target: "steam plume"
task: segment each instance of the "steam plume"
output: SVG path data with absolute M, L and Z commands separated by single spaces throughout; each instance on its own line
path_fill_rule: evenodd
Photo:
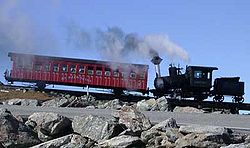
M 146 58 L 151 59 L 153 56 L 158 55 L 163 56 L 167 56 L 172 59 L 177 58 L 189 63 L 189 57 L 187 52 L 182 48 L 170 40 L 166 35 L 162 34 L 157 34 L 147 35 L 143 37 L 140 36 L 136 33 L 125 33 L 121 28 L 117 27 L 110 27 L 104 31 L 100 29 L 96 29 L 95 33 L 87 33 L 84 29 L 78 28 L 79 29 L 74 28 L 75 32 L 73 34 L 71 29 L 67 31 L 71 32 L 69 39 L 76 39 L 78 45 L 87 45 L 91 44 L 91 47 L 95 47 L 102 56 L 106 59 L 123 62 L 131 59 L 131 57 L 135 57 Z M 76 41 L 71 41 L 74 42 Z

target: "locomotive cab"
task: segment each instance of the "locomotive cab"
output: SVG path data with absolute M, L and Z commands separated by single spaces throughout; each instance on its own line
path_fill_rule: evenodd
M 214 67 L 209 67 L 193 66 L 188 66 L 186 69 L 186 74 L 190 84 L 190 87 L 196 88 L 194 87 L 201 88 L 206 88 L 210 89 L 212 86 L 212 74 L 213 70 L 218 70 L 218 68 Z

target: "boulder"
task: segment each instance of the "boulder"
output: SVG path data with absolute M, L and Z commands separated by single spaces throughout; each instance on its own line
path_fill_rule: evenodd
M 223 146 L 220 148 L 249 148 L 250 147 L 250 143 L 242 143 L 238 144 L 231 144 L 227 146 Z
M 207 148 L 219 148 L 220 146 L 224 146 L 228 139 L 222 135 L 218 135 L 209 133 L 203 134 L 192 133 L 180 138 L 175 142 L 176 148 L 192 147 Z
M 121 108 L 121 110 L 113 112 L 113 116 L 118 119 L 118 120 L 120 124 L 124 124 L 127 128 L 132 130 L 134 132 L 141 132 L 145 130 L 147 130 L 152 127 L 150 120 L 142 113 L 137 110 L 133 107 L 129 106 L 125 106 Z
M 178 126 L 175 119 L 171 118 L 168 119 L 163 121 L 153 126 L 151 129 L 156 129 L 162 131 L 166 131 L 167 128 L 178 128 Z
M 167 139 L 168 137 L 168 141 L 172 143 L 175 143 L 177 139 L 182 138 L 184 135 L 178 132 L 178 129 L 168 128 L 168 130 L 167 128 L 165 132 Z
M 166 136 L 166 134 L 164 132 L 153 129 L 149 129 L 151 130 L 144 131 L 141 133 L 141 137 L 142 141 L 149 144 L 150 145 L 152 145 L 152 143 L 148 142 L 151 140 L 152 141 L 151 139 L 155 139 L 157 137 L 162 136 Z M 154 145 L 154 141 L 153 140 L 153 145 Z
M 100 147 L 109 148 L 118 148 L 116 147 L 122 148 L 133 147 L 140 148 L 144 148 L 145 146 L 145 144 L 141 141 L 139 137 L 135 137 L 127 135 L 120 135 L 122 136 L 115 137 L 111 139 L 100 142 L 98 146 Z
M 89 147 L 93 145 L 94 143 L 95 142 L 91 142 L 88 138 L 81 137 L 80 135 L 72 134 L 71 134 L 58 138 L 42 143 L 38 145 L 33 146 L 32 148 L 45 148 L 58 147 L 63 148 L 80 147 L 78 148 L 83 147 Z
M 34 113 L 28 117 L 28 119 L 26 123 L 25 124 L 36 130 L 39 134 L 38 135 L 41 140 L 44 141 L 50 140 L 51 138 L 55 138 L 68 134 L 70 131 L 71 133 L 71 122 L 68 118 L 55 113 L 40 112 L 38 113 Z
M 105 109 L 103 108 L 108 109 L 115 109 L 116 110 L 121 109 L 121 108 L 123 104 L 119 99 L 116 99 L 109 101 L 103 104 L 98 106 L 98 108 Z
M 165 96 L 163 97 L 161 97 L 156 100 L 157 104 L 158 107 L 160 111 L 164 111 L 168 110 L 168 102 Z
M 193 113 L 203 113 L 205 112 L 201 109 L 199 109 L 191 107 L 182 107 L 176 106 L 173 111 L 174 112 L 178 112 Z
M 187 125 L 183 126 L 180 126 L 179 131 L 180 132 L 184 134 L 195 133 L 199 134 L 204 133 L 211 133 L 219 135 L 225 134 L 229 134 L 231 132 L 230 129 L 224 128 L 226 127 L 214 126 L 198 125 Z
M 22 122 L 18 121 L 7 109 L 0 108 L 0 144 L 1 142 L 3 146 L 8 147 L 27 147 L 35 145 L 41 142 L 38 138 L 36 134 L 32 130 L 32 129 L 27 126 Z
M 74 131 L 75 132 L 82 135 L 81 136 L 90 138 L 95 141 L 106 140 L 118 135 L 119 134 L 124 130 L 124 127 L 116 122 L 114 120 L 98 116 L 88 115 L 90 116 L 85 116 L 79 117 L 81 116 L 75 116 L 72 122 L 72 126 Z
M 136 107 L 138 110 L 143 111 L 157 110 L 158 106 L 157 108 L 157 103 L 155 99 L 150 99 L 148 100 L 144 100 L 137 102 Z
M 32 99 L 11 99 L 6 101 L 5 100 L 4 104 L 13 105 L 30 106 L 40 106 L 41 104 L 38 100 Z
M 69 99 L 65 98 L 57 98 L 55 99 L 49 100 L 42 103 L 42 106 L 45 107 L 65 107 L 70 103 Z

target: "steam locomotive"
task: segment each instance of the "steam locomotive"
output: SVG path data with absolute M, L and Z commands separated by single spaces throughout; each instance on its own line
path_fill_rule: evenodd
M 211 67 L 191 66 L 187 66 L 185 73 L 181 74 L 181 68 L 171 65 L 170 64 L 169 71 L 169 76 L 161 76 L 160 72 L 160 68 L 159 64 L 160 64 L 162 60 L 159 56 L 155 56 L 151 61 L 155 65 L 156 73 L 156 77 L 154 83 L 155 89 L 151 90 L 151 91 L 155 96 L 159 96 L 170 95 L 175 98 L 179 96 L 182 98 L 193 98 L 198 101 L 201 101 L 208 98 L 208 96 L 213 97 L 213 100 L 217 102 L 221 102 L 224 100 L 224 96 L 232 96 L 233 101 L 238 103 L 244 101 L 243 94 L 244 96 L 244 82 L 240 82 L 238 77 L 228 77 L 216 78 L 212 87 L 212 72 L 219 69 L 216 67 Z
M 161 76 L 160 71 L 160 64 L 162 60 L 159 56 L 155 56 L 151 61 L 155 65 L 156 71 L 156 77 L 154 81 L 155 89 L 148 90 L 147 84 L 148 74 L 148 65 L 125 63 L 117 63 L 113 62 L 70 58 L 45 56 L 28 54 L 14 53 L 9 53 L 8 55 L 13 63 L 12 64 L 12 69 L 5 72 L 5 78 L 7 81 L 12 83 L 16 81 L 35 83 L 39 89 L 43 89 L 50 84 L 65 85 L 108 89 L 112 89 L 115 94 L 120 94 L 125 90 L 130 90 L 140 92 L 144 94 L 150 91 L 153 95 L 158 97 L 166 95 L 174 96 L 173 98 L 179 97 L 184 98 L 193 98 L 196 100 L 201 101 L 208 98 L 208 96 L 213 96 L 214 101 L 221 102 L 224 100 L 224 96 L 227 95 L 232 96 L 234 102 L 244 102 L 244 82 L 240 82 L 238 77 L 230 77 L 216 78 L 212 87 L 212 72 L 219 69 L 217 67 L 212 67 L 190 66 L 186 67 L 186 71 L 182 75 L 181 68 L 171 65 L 169 68 L 169 76 Z

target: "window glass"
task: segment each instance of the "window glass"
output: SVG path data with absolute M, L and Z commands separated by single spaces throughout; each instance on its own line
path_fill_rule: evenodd
M 136 77 L 136 73 L 135 72 L 131 72 L 130 74 L 130 78 L 135 79 Z
M 44 68 L 46 72 L 47 71 L 50 71 L 50 64 L 45 64 Z
M 127 77 L 125 72 L 121 72 L 121 76 L 122 78 L 126 78 Z
M 23 68 L 23 60 L 20 58 L 17 59 L 17 65 L 16 63 L 17 67 L 18 68 Z
M 75 65 L 71 65 L 70 68 L 70 72 L 72 73 L 76 73 L 76 66 Z
M 111 75 L 111 71 L 110 68 L 105 68 L 105 76 L 110 76 Z
M 84 66 L 80 65 L 79 68 L 79 72 L 80 74 L 84 74 L 85 73 L 85 69 Z
M 113 76 L 115 77 L 119 77 L 119 72 L 120 71 L 116 70 L 114 71 L 113 72 Z
M 145 74 L 143 73 L 139 75 L 139 79 L 143 79 L 141 80 L 145 79 Z
M 34 67 L 35 71 L 41 71 L 42 65 L 41 63 L 35 63 Z
M 194 78 L 201 78 L 202 76 L 202 71 L 194 71 Z
M 94 67 L 90 66 L 89 68 L 88 66 L 87 74 L 89 75 L 93 75 L 94 73 Z
M 97 76 L 101 76 L 102 74 L 102 68 L 101 67 L 97 67 L 96 70 L 96 74 Z
M 54 64 L 53 66 L 53 70 L 54 72 L 58 72 L 59 70 L 59 64 Z
M 63 64 L 61 69 L 63 73 L 64 72 L 68 72 L 68 66 L 65 64 Z

